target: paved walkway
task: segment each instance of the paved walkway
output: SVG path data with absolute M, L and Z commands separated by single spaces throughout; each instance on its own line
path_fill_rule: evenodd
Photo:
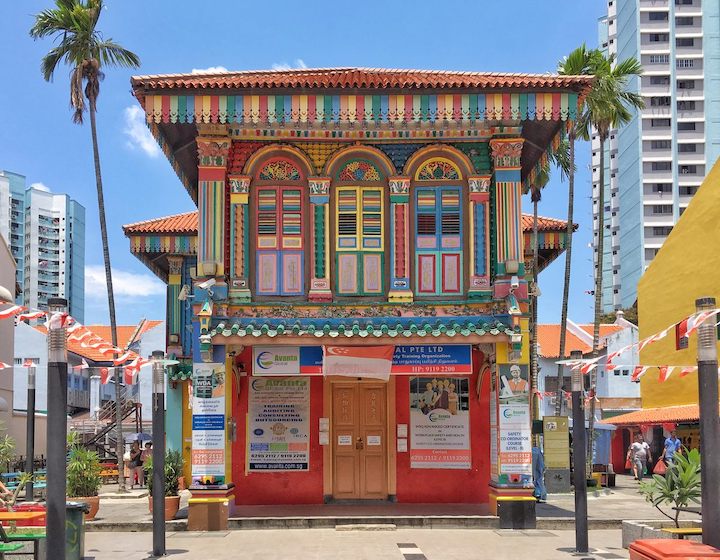
M 431 530 L 401 529 L 394 531 L 340 531 L 329 529 L 311 530 L 254 530 L 217 533 L 172 533 L 167 536 L 168 559 L 185 559 L 302 560 L 470 560 L 531 558 L 535 560 L 570 560 L 574 558 L 613 559 L 628 559 L 628 553 L 621 548 L 620 530 L 590 532 L 590 546 L 603 549 L 598 553 L 576 557 L 571 555 L 574 544 L 574 531 L 475 531 L 444 529 Z M 148 533 L 90 533 L 86 536 L 85 559 L 110 560 L 138 560 L 151 558 L 152 535 Z

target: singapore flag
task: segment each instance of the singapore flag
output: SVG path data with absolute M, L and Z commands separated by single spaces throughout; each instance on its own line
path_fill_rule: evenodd
M 373 378 L 388 381 L 389 379 L 394 351 L 394 346 L 390 345 L 383 346 L 366 346 L 362 347 L 342 346 L 323 346 L 323 375 L 337 375 L 351 377 Z

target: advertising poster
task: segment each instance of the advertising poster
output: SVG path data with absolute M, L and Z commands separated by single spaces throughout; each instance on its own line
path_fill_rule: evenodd
M 391 374 L 471 374 L 471 345 L 414 345 L 412 346 L 396 346 L 393 357 Z
M 309 470 L 310 421 L 310 379 L 302 377 L 259 377 L 251 380 L 249 398 L 248 470 L 255 472 Z
M 509 404 L 516 403 L 520 404 L 529 402 L 529 387 L 528 366 L 517 364 L 503 364 L 498 366 L 499 370 L 499 400 L 500 404 Z
M 192 465 L 191 469 L 193 482 L 208 485 L 220 485 L 225 483 L 225 377 L 224 364 L 216 363 L 193 364 L 192 435 L 192 453 L 191 457 Z
M 439 377 L 411 377 L 410 382 L 410 450 L 411 468 L 467 469 L 471 469 L 471 453 L 469 431 L 469 378 Z
M 514 483 L 527 482 L 526 475 L 532 475 L 532 454 L 530 413 L 529 404 L 499 404 L 499 450 L 500 474 L 508 475 L 509 482 Z
M 253 346 L 253 355 L 252 373 L 257 376 L 270 375 L 318 375 L 322 373 L 322 347 L 274 346 Z

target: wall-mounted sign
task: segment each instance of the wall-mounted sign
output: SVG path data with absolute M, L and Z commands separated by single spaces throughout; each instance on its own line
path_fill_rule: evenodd
M 322 347 L 274 346 L 253 346 L 253 355 L 252 371 L 254 376 L 287 375 L 310 375 L 322 373 Z
M 499 409 L 499 450 L 500 474 L 532 475 L 531 451 L 531 429 L 529 404 L 518 404 L 506 405 L 500 404 Z
M 309 451 L 310 379 L 304 378 L 285 377 L 283 378 L 259 378 L 251 380 L 249 398 L 249 440 L 248 467 L 249 471 L 276 471 L 309 470 Z
M 352 436 L 350 435 L 339 435 L 338 438 L 338 445 L 341 446 L 348 446 L 352 445 Z
M 225 377 L 224 364 L 218 363 L 205 363 L 193 365 L 192 434 L 191 471 L 193 482 L 216 485 L 225 484 Z

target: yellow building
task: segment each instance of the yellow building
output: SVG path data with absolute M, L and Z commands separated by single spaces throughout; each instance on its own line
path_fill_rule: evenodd
M 720 159 L 707 176 L 691 202 L 642 277 L 638 286 L 639 335 L 641 340 L 683 320 L 695 312 L 695 299 L 711 295 L 720 305 Z M 667 380 L 660 383 L 658 367 L 651 367 L 641 379 L 642 410 L 612 418 L 612 423 L 622 426 L 658 426 L 683 423 L 686 427 L 678 429 L 680 437 L 684 431 L 690 432 L 690 426 L 697 423 L 699 417 L 698 396 L 698 381 L 696 372 L 680 377 L 680 369 L 675 369 Z M 691 335 L 682 349 L 674 329 L 665 338 L 648 345 L 640 354 L 640 364 L 654 366 L 691 366 L 697 363 L 697 334 Z

